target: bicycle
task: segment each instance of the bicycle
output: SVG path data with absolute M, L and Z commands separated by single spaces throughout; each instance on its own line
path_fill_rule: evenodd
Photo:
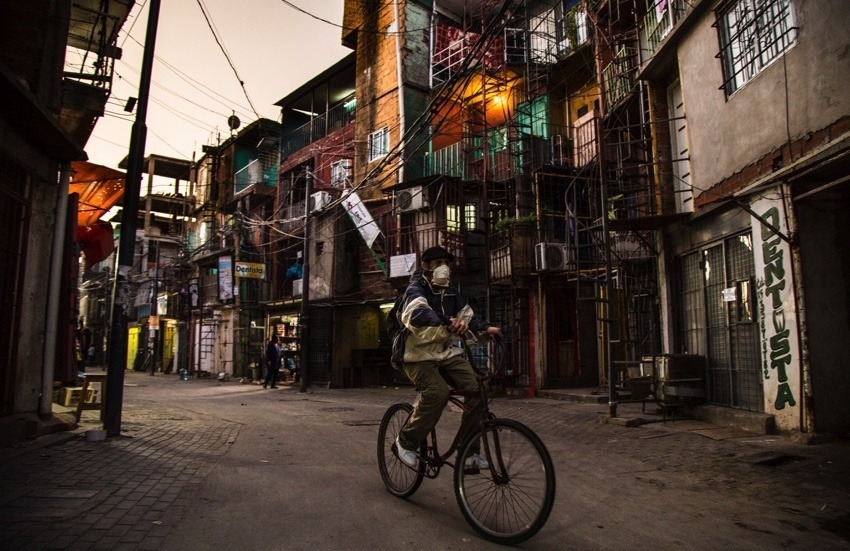
M 456 435 L 448 451 L 440 455 L 435 427 L 418 450 L 419 463 L 415 469 L 405 465 L 398 457 L 395 441 L 413 410 L 413 406 L 405 402 L 392 404 L 383 416 L 378 433 L 378 463 L 381 476 L 389 492 L 400 498 L 408 498 L 416 492 L 425 478 L 436 479 L 444 465 L 454 469 L 454 485 L 456 500 L 466 521 L 486 540 L 500 544 L 517 544 L 530 538 L 540 530 L 548 518 L 554 502 L 556 483 L 552 460 L 543 442 L 530 428 L 516 421 L 497 417 L 490 411 L 486 384 L 495 372 L 488 369 L 479 379 L 477 392 L 484 407 L 480 431 L 466 442 L 458 442 L 460 434 Z M 477 452 L 490 464 L 482 469 L 464 468 L 466 460 Z M 466 393 L 453 388 L 448 400 L 466 412 L 468 408 L 460 398 Z M 467 357 L 472 364 L 473 359 L 466 341 L 462 340 Z M 454 463 L 449 460 L 456 451 L 460 451 Z

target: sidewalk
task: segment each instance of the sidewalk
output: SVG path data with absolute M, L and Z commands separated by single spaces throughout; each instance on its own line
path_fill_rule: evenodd
M 67 549 L 158 550 L 167 535 L 165 517 L 177 510 L 185 510 L 192 488 L 199 483 L 238 436 L 239 425 L 214 419 L 201 419 L 177 408 L 149 410 L 142 405 L 125 404 L 121 436 L 101 442 L 87 442 L 84 437 L 85 429 L 100 428 L 96 412 L 85 413 L 81 428 L 75 431 L 46 436 L 22 446 L 0 450 L 0 549 Z

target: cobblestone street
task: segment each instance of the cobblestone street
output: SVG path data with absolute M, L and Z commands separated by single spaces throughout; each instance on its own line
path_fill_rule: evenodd
M 412 549 L 439 548 L 492 549 L 467 528 L 451 502 L 445 505 L 451 522 L 432 548 L 409 533 L 428 528 L 421 518 L 443 518 L 427 506 L 449 484 L 447 475 L 404 503 L 384 493 L 374 465 L 374 437 L 385 406 L 415 397 L 411 388 L 315 389 L 303 394 L 292 388 L 265 391 L 255 385 L 205 380 L 180 381 L 174 376 L 151 377 L 128 371 L 121 437 L 93 443 L 84 438 L 84 430 L 98 428 L 96 412 L 85 412 L 80 429 L 0 451 L 0 531 L 3 549 L 207 549 L 220 539 L 223 550 L 236 541 L 247 549 L 279 549 L 396 548 L 394 530 L 406 530 Z M 850 549 L 850 444 L 840 440 L 809 446 L 794 444 L 787 436 L 758 436 L 690 420 L 669 420 L 631 428 L 600 422 L 608 406 L 546 399 L 498 398 L 492 407 L 497 414 L 525 422 L 541 436 L 554 458 L 558 483 L 557 504 L 548 525 L 524 547 L 531 549 L 656 549 L 674 545 L 687 549 Z M 374 507 L 395 511 L 408 509 L 420 520 L 411 527 L 391 527 L 365 513 L 339 516 L 338 509 L 325 513 L 326 492 L 336 492 L 339 504 L 357 503 L 364 492 Z M 253 517 L 232 511 L 262 512 L 270 507 L 274 510 L 316 510 L 314 520 L 288 525 L 279 537 L 258 535 Z M 443 417 L 441 435 L 450 433 L 460 416 L 449 410 Z M 345 527 L 362 522 L 376 529 L 366 537 Z M 345 443 L 350 457 L 328 455 L 335 442 Z M 624 416 L 639 414 L 640 406 L 621 406 Z M 242 473 L 270 473 L 259 478 Z M 314 460 L 331 457 L 324 466 Z

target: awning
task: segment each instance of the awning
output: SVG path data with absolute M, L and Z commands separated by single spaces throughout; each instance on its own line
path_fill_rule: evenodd
M 78 226 L 90 226 L 96 222 L 122 198 L 124 191 L 125 173 L 103 166 L 81 161 L 72 162 L 73 175 L 69 188 L 69 193 L 78 193 L 79 197 L 77 221 Z
M 76 240 L 85 256 L 85 266 L 87 270 L 93 265 L 106 259 L 115 249 L 113 230 L 112 226 L 109 222 L 103 221 L 97 221 L 89 226 L 77 226 Z

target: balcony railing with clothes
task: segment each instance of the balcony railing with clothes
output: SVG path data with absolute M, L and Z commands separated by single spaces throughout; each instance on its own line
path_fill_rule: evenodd
M 686 5 L 685 0 L 656 0 L 649 7 L 643 19 L 640 32 L 642 49 L 642 61 L 649 59 L 655 52 L 660 44 L 686 12 Z
M 609 110 L 614 108 L 631 93 L 635 84 L 635 73 L 637 66 L 637 53 L 635 47 L 621 46 L 617 51 L 613 59 L 603 70 L 603 81 L 605 85 L 605 99 L 606 105 Z
M 331 134 L 354 122 L 355 114 L 354 93 L 341 102 L 330 108 L 324 113 L 318 115 L 300 127 L 283 136 L 281 151 L 282 159 Z

